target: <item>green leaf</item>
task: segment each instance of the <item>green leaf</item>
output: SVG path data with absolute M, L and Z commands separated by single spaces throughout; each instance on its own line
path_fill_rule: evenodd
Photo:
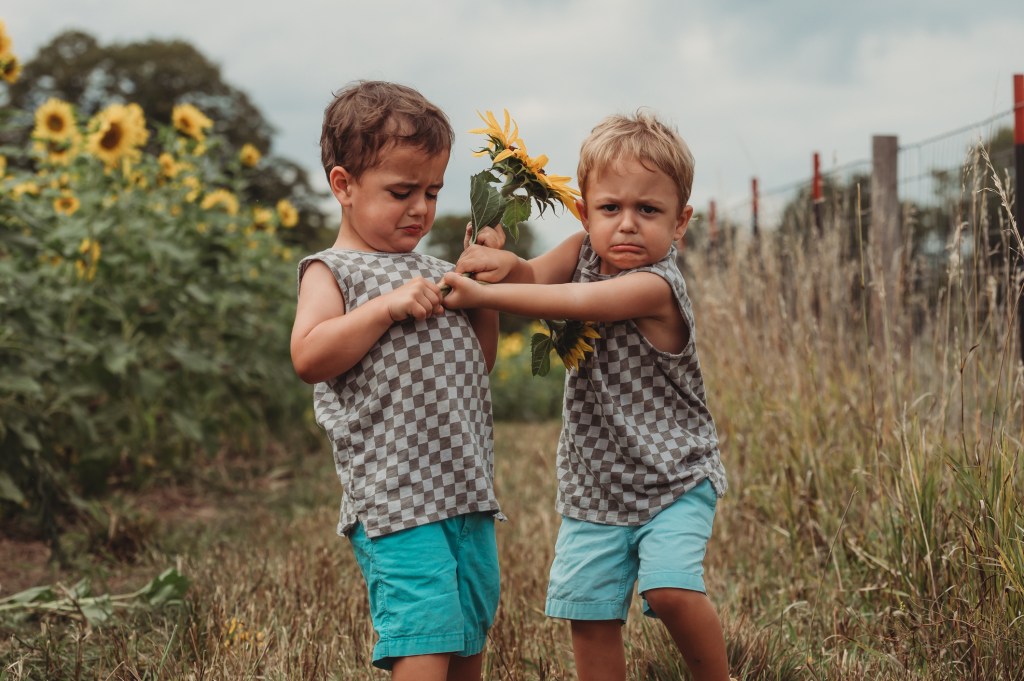
M 41 397 L 43 392 L 42 387 L 39 383 L 29 376 L 8 376 L 4 375 L 2 382 L 6 390 L 14 393 L 18 393 L 34 397 Z
M 25 505 L 25 500 L 24 495 L 8 474 L 4 471 L 0 471 L 0 499 L 6 500 L 21 505 Z
M 531 202 L 528 197 L 520 196 L 513 196 L 508 199 L 501 221 L 505 228 L 507 229 L 517 243 L 519 235 L 519 225 L 529 219 L 531 214 Z
M 104 364 L 108 370 L 115 375 L 124 375 L 129 365 L 133 364 L 137 360 L 138 354 L 135 348 L 121 341 L 112 344 L 104 357 Z
M 496 225 L 499 221 L 505 206 L 505 200 L 491 183 L 493 176 L 489 171 L 484 171 L 471 177 L 470 199 L 471 203 L 471 217 L 475 229 Z
M 102 596 L 82 601 L 77 604 L 82 614 L 90 625 L 97 625 L 103 623 L 113 615 L 113 607 L 109 596 Z
M 40 587 L 34 587 L 14 594 L 3 599 L 3 603 L 15 603 L 22 604 L 48 602 L 56 600 L 56 595 L 51 586 L 42 586 Z
M 171 415 L 172 421 L 176 429 L 184 436 L 194 441 L 199 442 L 203 440 L 203 434 L 201 425 L 198 421 L 174 411 Z
M 139 597 L 152 606 L 160 606 L 170 603 L 182 601 L 189 587 L 189 579 L 173 568 L 168 568 L 140 590 Z
M 546 376 L 550 369 L 550 353 L 553 348 L 552 339 L 548 335 L 541 333 L 536 333 L 532 335 L 531 346 L 531 367 L 532 375 L 537 376 Z

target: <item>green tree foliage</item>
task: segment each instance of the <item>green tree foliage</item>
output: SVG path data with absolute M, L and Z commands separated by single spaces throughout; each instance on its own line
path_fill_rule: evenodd
M 223 80 L 220 68 L 189 43 L 179 40 L 153 40 L 102 45 L 91 35 L 78 31 L 67 31 L 56 36 L 25 64 L 21 78 L 7 89 L 7 100 L 12 109 L 30 113 L 51 97 L 74 103 L 80 118 L 88 118 L 110 103 L 135 103 L 142 107 L 150 121 L 170 121 L 174 105 L 190 102 L 214 121 L 213 132 L 236 152 L 245 144 L 253 144 L 266 158 L 258 167 L 246 189 L 245 198 L 271 207 L 281 198 L 287 198 L 299 209 L 299 226 L 286 235 L 287 240 L 305 248 L 322 246 L 328 224 L 320 206 L 327 194 L 314 190 L 306 170 L 288 159 L 267 156 L 271 149 L 274 129 L 248 95 Z M 5 131 L 1 140 L 10 144 L 24 143 L 33 125 L 29 114 Z

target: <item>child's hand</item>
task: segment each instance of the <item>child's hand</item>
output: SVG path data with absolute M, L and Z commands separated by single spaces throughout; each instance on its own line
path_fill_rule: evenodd
M 448 272 L 444 276 L 440 284 L 448 289 L 443 299 L 444 306 L 451 309 L 460 309 L 480 307 L 480 295 L 484 287 L 470 278 L 454 272 Z
M 424 319 L 445 313 L 441 304 L 442 294 L 437 284 L 422 277 L 417 277 L 389 293 L 382 296 L 386 301 L 388 311 L 393 321 L 400 322 L 410 318 Z
M 506 241 L 505 230 L 500 225 L 496 228 L 492 227 L 485 227 L 480 230 L 477 236 L 476 244 L 496 249 L 502 249 Z M 472 223 L 467 223 L 466 232 L 464 238 L 464 249 L 468 248 L 471 244 L 470 240 L 472 237 Z
M 510 252 L 479 245 L 471 245 L 463 253 L 456 265 L 456 273 L 473 273 L 478 281 L 490 283 L 497 283 L 506 278 L 518 262 L 518 256 Z

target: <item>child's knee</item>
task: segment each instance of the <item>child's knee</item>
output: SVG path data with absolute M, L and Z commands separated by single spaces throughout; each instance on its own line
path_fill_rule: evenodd
M 699 591 L 677 588 L 655 588 L 644 591 L 643 596 L 652 611 L 662 619 L 673 614 L 681 614 L 710 606 L 706 595 Z

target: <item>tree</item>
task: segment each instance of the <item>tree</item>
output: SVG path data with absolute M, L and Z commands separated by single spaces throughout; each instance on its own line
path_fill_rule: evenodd
M 21 78 L 7 89 L 10 108 L 31 112 L 51 97 L 74 103 L 81 119 L 90 117 L 111 103 L 136 103 L 143 109 L 150 125 L 155 121 L 170 124 L 174 105 L 192 103 L 214 122 L 213 133 L 223 137 L 236 150 L 247 144 L 254 145 L 265 157 L 270 151 L 275 130 L 246 94 L 223 80 L 220 68 L 187 42 L 179 40 L 158 40 L 102 45 L 91 35 L 78 31 L 67 31 L 56 36 L 25 64 Z M 253 172 L 249 198 L 271 206 L 286 197 L 299 209 L 300 224 L 288 237 L 295 242 L 319 247 L 326 219 L 319 207 L 325 195 L 312 189 L 307 172 L 292 161 L 278 157 L 268 157 Z M 18 145 L 28 137 L 33 121 L 27 119 L 1 142 Z M 151 136 L 151 145 L 156 143 L 155 136 Z

